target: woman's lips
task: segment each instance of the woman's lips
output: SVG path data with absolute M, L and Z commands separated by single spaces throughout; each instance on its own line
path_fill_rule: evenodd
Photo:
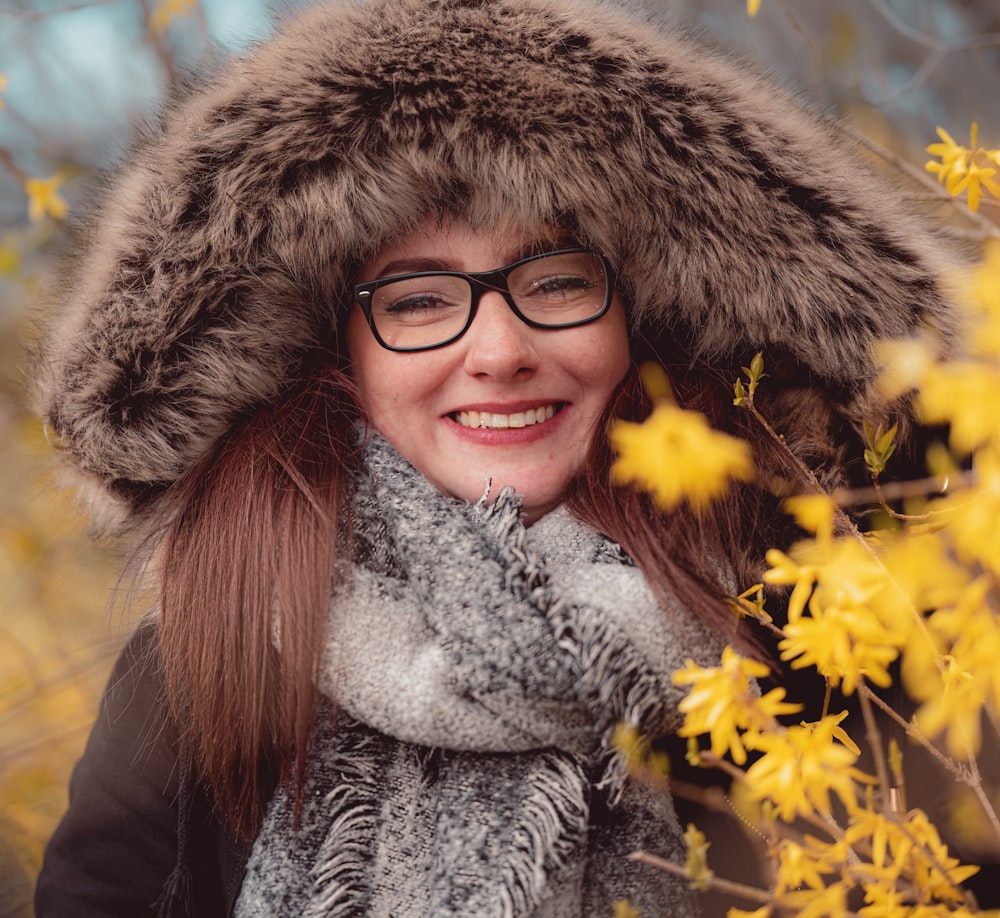
M 518 429 L 543 423 L 551 419 L 562 408 L 562 403 L 549 403 L 524 410 L 505 414 L 486 411 L 464 410 L 453 413 L 449 416 L 463 427 L 478 429 Z

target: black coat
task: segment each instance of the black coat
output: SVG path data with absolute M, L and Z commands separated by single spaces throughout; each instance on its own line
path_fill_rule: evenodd
M 178 861 L 178 733 L 176 725 L 166 714 L 163 678 L 158 662 L 156 628 L 148 626 L 138 629 L 115 665 L 82 759 L 74 770 L 69 789 L 69 808 L 47 847 L 35 898 L 36 918 L 140 918 L 157 915 L 157 904 Z M 191 869 L 190 918 L 215 918 L 232 914 L 249 852 L 238 844 L 214 815 L 211 801 L 204 789 L 193 787 L 187 830 L 187 863 Z

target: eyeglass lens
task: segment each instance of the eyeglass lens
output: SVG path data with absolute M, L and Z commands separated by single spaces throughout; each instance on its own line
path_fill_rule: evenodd
M 405 349 L 422 348 L 444 343 L 458 336 L 467 325 L 474 298 L 473 285 L 462 275 L 432 273 L 403 277 L 377 287 L 371 301 L 371 316 L 380 337 L 390 347 Z M 507 291 L 519 315 L 531 324 L 544 327 L 557 327 L 582 323 L 601 314 L 606 306 L 608 281 L 602 260 L 588 251 L 555 253 L 521 263 L 507 274 Z

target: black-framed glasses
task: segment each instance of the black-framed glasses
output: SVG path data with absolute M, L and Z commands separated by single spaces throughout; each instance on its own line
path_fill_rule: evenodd
M 535 328 L 564 329 L 595 321 L 606 313 L 613 298 L 615 275 L 606 258 L 583 248 L 568 248 L 526 257 L 505 267 L 486 272 L 423 271 L 391 276 L 358 284 L 352 290 L 353 299 L 361 308 L 379 344 L 392 351 L 419 351 L 445 346 L 460 338 L 473 322 L 481 296 L 487 292 L 500 292 L 518 319 Z

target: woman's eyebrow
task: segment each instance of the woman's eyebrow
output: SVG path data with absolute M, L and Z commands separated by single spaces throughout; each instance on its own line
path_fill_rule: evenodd
M 417 256 L 392 260 L 378 270 L 372 279 L 379 279 L 399 274 L 427 271 L 447 271 L 458 270 L 446 260 L 430 256 Z
M 426 271 L 453 271 L 457 273 L 466 273 L 452 261 L 443 257 L 427 255 L 428 256 L 413 256 L 394 259 L 379 268 L 369 280 L 375 280 L 402 274 Z M 579 242 L 570 233 L 561 233 L 554 236 L 539 237 L 526 240 L 510 250 L 501 258 L 496 267 L 502 267 L 531 256 L 551 251 L 578 246 Z
M 508 265 L 529 257 L 568 248 L 574 248 L 580 245 L 577 239 L 569 233 L 558 233 L 558 234 L 529 238 L 524 241 L 515 249 L 508 252 L 502 265 Z

